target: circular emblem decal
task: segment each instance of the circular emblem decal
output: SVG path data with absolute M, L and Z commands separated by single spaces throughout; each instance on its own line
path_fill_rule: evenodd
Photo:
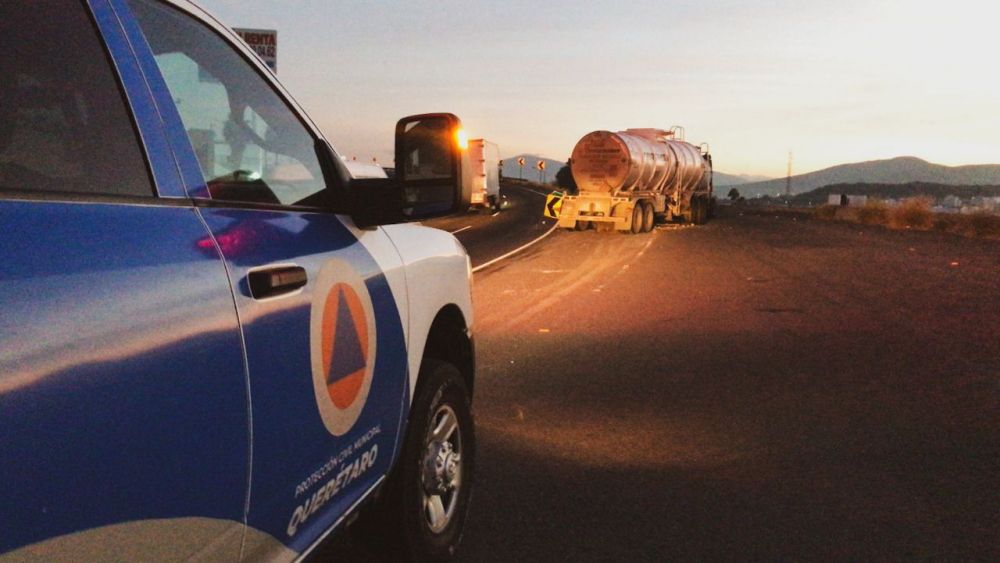
M 317 403 L 321 417 L 328 431 L 337 437 L 346 434 L 355 424 L 367 400 L 372 381 L 375 355 L 375 325 L 371 298 L 363 281 L 348 264 L 341 261 L 331 261 L 322 268 L 318 277 L 312 305 L 310 322 L 312 374 Z

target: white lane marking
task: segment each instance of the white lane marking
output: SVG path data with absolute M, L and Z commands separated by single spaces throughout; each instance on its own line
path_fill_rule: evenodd
M 494 213 L 490 216 L 492 217 L 495 217 L 501 213 L 498 211 Z
M 478 266 L 472 269 L 473 274 L 474 273 L 483 269 L 500 261 L 510 257 L 524 250 L 545 238 L 555 231 L 558 226 L 557 222 L 551 229 L 539 237 L 522 246 L 511 251 L 503 255 Z
M 539 196 L 546 197 L 550 194 L 546 193 L 542 193 L 522 186 L 512 185 L 508 186 L 509 187 L 516 188 L 526 192 L 534 194 Z
M 472 226 L 470 225 L 468 225 L 464 227 L 454 231 L 449 232 L 452 234 L 456 234 L 471 228 Z

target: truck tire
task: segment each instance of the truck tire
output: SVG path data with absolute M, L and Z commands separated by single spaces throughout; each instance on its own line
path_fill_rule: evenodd
M 692 223 L 696 225 L 701 225 L 705 223 L 707 219 L 707 212 L 708 212 L 706 199 L 700 196 L 692 199 L 691 205 L 692 207 Z
M 574 226 L 575 230 L 580 231 L 584 231 L 588 230 L 591 226 L 591 221 L 577 220 Z
M 633 235 L 642 232 L 643 224 L 643 218 L 644 214 L 643 211 L 644 207 L 641 202 L 637 202 L 633 208 L 631 219 L 631 227 L 630 231 Z
M 643 225 L 642 232 L 647 233 L 653 230 L 655 223 L 654 211 L 652 203 L 646 201 L 643 206 Z
M 447 562 L 453 559 L 461 539 L 472 490 L 475 462 L 475 433 L 468 392 L 458 369 L 449 363 L 431 359 L 424 359 L 399 460 L 390 475 L 375 508 L 378 512 L 362 529 L 364 543 L 395 561 L 432 562 Z

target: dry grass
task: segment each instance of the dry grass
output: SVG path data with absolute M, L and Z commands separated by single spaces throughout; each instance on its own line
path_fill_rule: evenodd
M 964 216 L 966 219 L 966 225 L 972 235 L 979 237 L 987 237 L 1000 238 L 1000 216 L 983 211 Z
M 984 212 L 978 212 L 966 215 L 940 215 L 935 218 L 934 229 L 970 237 L 983 238 L 1000 238 L 1000 216 Z
M 957 232 L 960 227 L 962 216 L 955 214 L 949 214 L 943 213 L 935 215 L 932 226 L 934 230 L 945 232 Z
M 926 197 L 919 197 L 905 199 L 897 206 L 891 209 L 888 218 L 888 223 L 890 227 L 898 229 L 907 229 L 928 230 L 934 226 L 934 213 L 932 212 L 933 200 Z
M 816 208 L 815 211 L 815 215 L 817 218 L 829 220 L 836 218 L 838 206 L 830 205 L 823 205 Z
M 871 225 L 882 225 L 886 224 L 890 214 L 890 209 L 883 201 L 875 199 L 869 199 L 864 206 L 856 208 L 856 218 L 858 222 Z
M 819 206 L 813 210 L 813 217 L 826 220 L 835 220 L 872 225 L 882 225 L 895 229 L 922 230 L 933 230 L 977 238 L 1000 238 L 1000 216 L 985 211 L 964 215 L 960 214 L 936 213 L 932 211 L 933 202 L 930 198 L 920 197 L 905 200 L 895 207 L 890 207 L 881 201 L 871 199 L 862 207 L 844 207 L 832 205 Z

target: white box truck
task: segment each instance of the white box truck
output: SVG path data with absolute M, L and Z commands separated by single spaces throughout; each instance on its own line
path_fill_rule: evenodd
M 500 193 L 500 187 L 499 166 L 500 162 L 498 144 L 481 139 L 470 139 L 468 145 L 467 157 L 468 161 L 468 166 L 463 167 L 465 172 L 465 180 L 471 183 L 471 205 L 476 208 L 487 208 L 499 211 L 504 205 Z

